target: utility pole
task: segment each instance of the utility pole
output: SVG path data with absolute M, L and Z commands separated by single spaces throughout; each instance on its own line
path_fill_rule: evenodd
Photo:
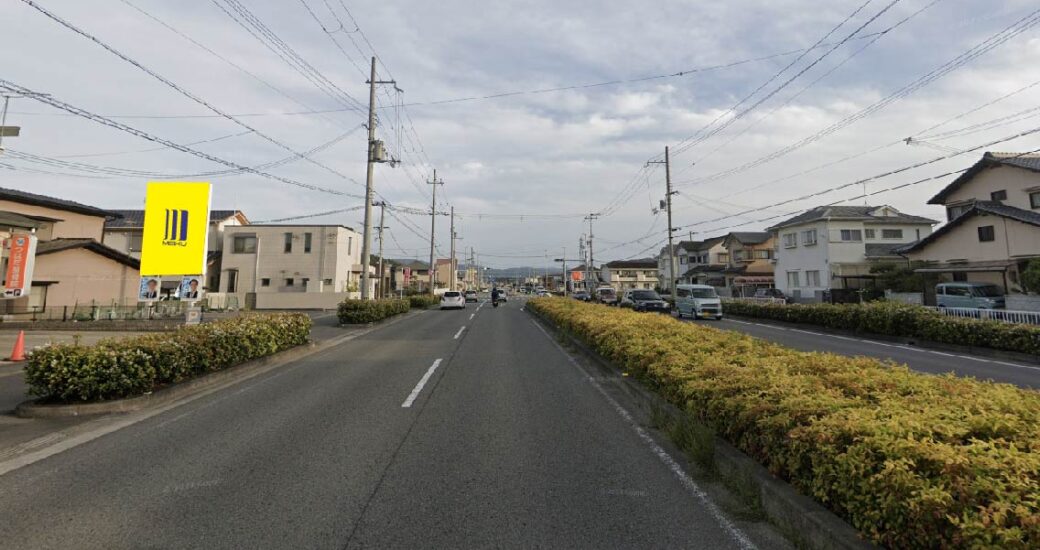
M 450 228 L 451 234 L 449 267 L 451 272 L 450 275 L 449 290 L 456 290 L 457 273 L 456 262 L 456 256 L 455 245 L 456 235 L 454 223 L 454 207 L 450 206 Z
M 591 291 L 591 287 L 588 286 L 592 284 L 592 274 L 594 270 L 593 265 L 594 265 L 593 246 L 593 221 L 599 217 L 599 214 L 595 213 L 591 213 L 583 219 L 589 221 L 588 248 L 588 252 L 589 260 L 587 268 L 587 286 Z
M 378 267 L 379 284 L 378 289 L 377 298 L 383 298 L 386 294 L 384 287 L 384 270 L 383 233 L 386 228 L 384 221 L 386 202 L 382 200 L 379 204 L 380 208 L 380 216 L 378 238 L 378 254 L 379 258 Z
M 669 147 L 666 145 L 664 161 L 648 161 L 647 165 L 652 164 L 664 164 L 666 177 L 666 201 L 668 232 L 668 242 L 667 249 L 668 253 L 669 275 L 670 278 L 669 291 L 673 301 L 676 294 L 676 268 L 675 264 L 676 256 L 673 243 L 673 234 L 676 229 L 672 225 L 672 196 L 674 193 L 672 189 L 670 173 L 670 158 Z
M 429 267 L 430 291 L 430 295 L 434 294 L 435 276 L 436 272 L 435 261 L 435 230 L 436 208 L 436 190 L 438 185 L 443 185 L 443 181 L 438 180 L 436 174 L 436 169 L 433 169 L 433 181 L 427 181 L 428 184 L 433 186 L 431 210 L 431 224 L 430 247 L 430 263 Z
M 373 55 L 371 62 L 371 71 L 370 78 L 367 82 L 370 86 L 370 100 L 368 122 L 368 139 L 367 172 L 365 201 L 364 228 L 362 247 L 362 267 L 361 298 L 365 300 L 370 299 L 370 280 L 369 269 L 371 262 L 372 207 L 374 190 L 374 167 L 376 163 L 385 162 L 385 155 L 382 141 L 375 140 L 376 116 L 376 85 L 381 84 L 397 84 L 393 81 L 376 81 L 376 59 Z

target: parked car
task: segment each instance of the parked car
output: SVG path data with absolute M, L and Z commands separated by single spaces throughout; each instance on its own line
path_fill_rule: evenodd
M 466 305 L 466 301 L 462 293 L 457 291 L 446 291 L 442 296 L 440 302 L 440 310 L 449 309 L 465 309 Z
M 996 284 L 971 282 L 951 282 L 949 283 L 941 283 L 936 286 L 936 302 L 939 307 L 989 309 L 1005 309 L 1005 298 L 1004 293 Z
M 618 297 L 616 291 L 611 287 L 602 287 L 595 290 L 595 301 L 608 305 L 616 305 L 618 301 Z
M 723 317 L 723 311 L 721 301 L 713 286 L 690 284 L 682 284 L 676 286 L 676 310 L 680 318 L 687 316 L 694 318 L 713 318 L 720 321 Z
M 670 304 L 666 301 L 656 292 L 652 290 L 647 290 L 634 289 L 625 291 L 619 305 L 626 308 L 630 308 L 636 311 L 655 312 L 662 312 L 666 313 L 670 311 Z
M 571 293 L 571 297 L 577 300 L 586 302 L 591 301 L 591 295 L 586 291 L 582 290 Z
M 781 299 L 790 304 L 792 301 L 784 292 L 776 288 L 760 288 L 755 291 L 754 298 L 768 298 Z
M 536 296 L 541 297 L 548 297 L 553 295 L 547 290 L 543 289 L 541 290 L 536 291 Z
M 476 303 L 478 300 L 477 292 L 472 290 L 467 290 L 464 294 L 465 302 L 472 302 Z

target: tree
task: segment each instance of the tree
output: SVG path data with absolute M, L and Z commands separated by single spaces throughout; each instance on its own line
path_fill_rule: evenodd
M 1028 262 L 1025 270 L 1023 270 L 1020 277 L 1021 283 L 1025 291 L 1032 293 L 1040 293 L 1040 258 L 1034 258 Z
M 878 277 L 875 282 L 876 287 L 881 290 L 890 290 L 894 292 L 922 292 L 927 281 L 923 275 L 914 272 L 913 268 L 904 264 L 886 263 L 871 266 L 870 272 Z

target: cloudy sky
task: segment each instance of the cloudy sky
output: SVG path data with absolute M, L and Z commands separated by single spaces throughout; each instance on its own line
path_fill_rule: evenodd
M 426 257 L 430 217 L 406 212 L 409 207 L 429 210 L 431 170 L 444 180 L 437 202 L 456 208 L 460 250 L 474 248 L 481 262 L 494 266 L 543 265 L 546 257 L 575 257 L 588 212 L 602 213 L 595 226 L 597 260 L 653 255 L 665 235 L 666 222 L 655 208 L 664 195 L 664 170 L 655 161 L 671 145 L 676 227 L 698 239 L 731 230 L 757 230 L 808 207 L 847 199 L 862 205 L 860 184 L 801 200 L 795 198 L 968 149 L 1040 126 L 1040 64 L 1040 35 L 1035 2 L 1028 0 L 733 0 L 523 2 L 292 0 L 33 0 L 36 5 L 165 79 L 165 83 L 21 0 L 0 0 L 0 79 L 161 138 L 316 190 L 249 173 L 218 173 L 229 168 L 25 98 L 12 100 L 7 123 L 22 126 L 22 137 L 5 139 L 0 162 L 0 185 L 112 208 L 141 208 L 146 181 L 166 177 L 213 181 L 215 208 L 240 208 L 253 220 L 270 220 L 358 207 L 365 177 L 366 72 L 373 50 L 380 60 L 378 78 L 398 82 L 380 89 L 378 135 L 401 165 L 376 167 L 376 192 L 399 210 L 387 219 L 389 257 Z M 925 203 L 952 175 L 872 196 L 869 202 L 939 219 L 943 212 Z M 868 182 L 869 193 L 966 167 L 981 155 L 981 149 Z M 362 214 L 357 210 L 310 218 L 306 222 L 361 226 Z M 1040 147 L 1037 133 L 984 149 L 1022 152 Z M 447 219 L 438 218 L 438 246 L 446 253 Z M 898 141 L 911 135 L 924 143 L 910 146 Z M 306 161 L 292 154 L 316 149 Z

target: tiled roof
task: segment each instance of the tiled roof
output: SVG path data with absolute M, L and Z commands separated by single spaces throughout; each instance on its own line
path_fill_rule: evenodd
M 972 207 L 953 220 L 938 229 L 929 235 L 914 243 L 900 248 L 899 251 L 903 253 L 918 250 L 940 238 L 951 230 L 970 218 L 982 214 L 989 214 L 1014 220 L 1034 226 L 1040 227 L 1040 213 L 1006 205 L 999 202 L 985 201 L 978 201 L 973 203 Z
M 1033 153 L 1027 154 L 999 152 L 986 152 L 981 159 L 970 168 L 964 172 L 928 201 L 929 204 L 945 204 L 946 199 L 954 192 L 971 180 L 984 169 L 999 166 L 1011 166 L 1035 172 L 1040 172 L 1040 154 Z
M 89 238 L 60 238 L 47 241 L 40 241 L 37 245 L 36 254 L 39 256 L 77 248 L 85 248 L 91 251 L 114 260 L 135 269 L 139 269 L 140 265 L 139 260 Z
M 760 244 L 768 241 L 771 236 L 770 232 L 731 232 L 726 238 L 731 238 L 738 241 L 743 244 Z
M 834 205 L 813 208 L 777 224 L 769 228 L 770 231 L 785 227 L 802 224 L 814 221 L 829 219 L 852 220 L 911 223 L 934 224 L 936 220 L 897 212 L 895 216 L 874 216 L 870 214 L 883 206 L 864 206 Z
M 727 265 L 716 264 L 711 265 L 699 265 L 688 270 L 681 276 L 684 277 L 701 273 L 709 273 L 713 272 L 720 273 L 726 269 Z
M 63 210 L 94 216 L 105 217 L 114 217 L 118 215 L 112 211 L 109 211 L 68 200 L 7 188 L 0 188 L 0 200 L 8 200 L 14 202 Z
M 621 268 L 657 269 L 658 265 L 657 260 L 653 258 L 643 258 L 645 259 L 625 260 L 618 260 L 606 263 L 605 266 L 612 269 Z
M 118 214 L 121 218 L 107 221 L 105 225 L 105 229 L 120 229 L 143 228 L 144 218 L 144 210 L 111 210 L 110 212 Z M 236 215 L 240 211 L 234 210 L 210 210 L 210 219 L 211 223 L 228 219 Z
M 898 252 L 908 245 L 905 243 L 865 243 L 865 255 L 867 258 L 882 257 L 886 257 L 899 256 Z

